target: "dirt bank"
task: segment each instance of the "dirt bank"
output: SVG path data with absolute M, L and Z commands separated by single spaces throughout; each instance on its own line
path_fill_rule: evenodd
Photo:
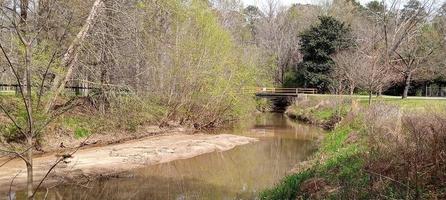
M 81 178 L 86 179 L 92 179 L 150 165 L 167 162 L 179 159 L 184 159 L 215 151 L 223 151 L 231 149 L 237 146 L 254 142 L 258 139 L 227 134 L 216 135 L 200 134 L 189 135 L 189 134 L 176 133 L 167 135 L 157 136 L 153 136 L 137 140 L 129 141 L 124 143 L 105 146 L 82 149 L 76 152 L 73 157 L 66 160 L 68 162 L 61 162 L 54 170 L 45 182 L 44 186 L 49 186 L 65 182 L 71 182 Z M 17 159 L 6 164 L 0 171 L 0 192 L 7 192 L 12 179 L 17 175 L 13 184 L 13 191 L 24 187 L 26 183 L 26 170 L 23 162 Z M 54 163 L 58 158 L 55 153 L 50 154 L 46 154 L 34 159 L 34 173 L 36 184 L 43 178 L 47 171 Z

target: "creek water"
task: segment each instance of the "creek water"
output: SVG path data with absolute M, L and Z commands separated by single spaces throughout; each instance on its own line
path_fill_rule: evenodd
M 236 134 L 259 138 L 259 141 L 251 144 L 239 146 L 231 150 L 223 152 L 217 152 L 201 155 L 193 158 L 156 165 L 128 172 L 121 177 L 91 182 L 86 185 L 64 185 L 49 189 L 48 199 L 173 199 L 177 200 L 188 199 L 256 199 L 260 191 L 273 186 L 277 183 L 297 164 L 303 161 L 316 151 L 315 139 L 324 131 L 318 128 L 293 122 L 281 114 L 273 113 L 266 113 L 257 115 L 230 128 L 218 131 L 218 133 L 225 133 Z

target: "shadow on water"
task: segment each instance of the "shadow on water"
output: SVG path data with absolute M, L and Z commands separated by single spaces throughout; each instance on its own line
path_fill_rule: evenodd
M 323 131 L 317 128 L 292 122 L 281 114 L 267 113 L 255 117 L 228 130 L 221 131 L 218 133 L 230 133 L 260 138 L 258 142 L 237 147 L 228 151 L 211 153 L 184 160 L 180 160 L 139 169 L 126 173 L 125 177 L 130 177 L 91 182 L 87 185 L 81 186 L 66 185 L 52 188 L 49 193 L 49 199 L 108 199 L 255 199 L 260 191 L 272 186 L 280 180 L 299 162 L 303 161 L 315 151 L 314 139 Z

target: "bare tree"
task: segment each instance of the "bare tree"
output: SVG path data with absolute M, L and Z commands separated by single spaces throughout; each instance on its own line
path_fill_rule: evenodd
M 431 66 L 429 66 L 428 61 L 436 49 L 437 44 L 429 34 L 429 40 L 425 40 L 422 35 L 418 35 L 420 36 L 415 36 L 408 41 L 401 49 L 402 52 L 395 51 L 395 54 L 397 54 L 399 59 L 394 60 L 398 64 L 394 64 L 394 65 L 404 78 L 404 90 L 402 95 L 402 99 L 407 98 L 409 89 L 411 85 L 411 81 L 414 80 L 414 74 L 422 71 L 431 70 Z
M 57 54 L 53 53 L 53 58 L 49 60 L 45 74 L 41 75 L 37 74 L 34 64 L 33 55 L 37 40 L 42 28 L 28 17 L 30 10 L 34 13 L 35 10 L 29 8 L 29 0 L 20 0 L 20 14 L 17 14 L 15 10 L 2 5 L 1 10 L 3 16 L 7 17 L 7 22 L 10 28 L 9 32 L 14 34 L 14 37 L 19 40 L 18 48 L 23 49 L 23 55 L 15 55 L 9 52 L 3 41 L 0 40 L 0 48 L 9 68 L 12 72 L 18 88 L 19 96 L 22 101 L 26 115 L 26 124 L 21 124 L 13 115 L 9 109 L 1 102 L 0 107 L 3 112 L 17 129 L 19 134 L 25 138 L 24 151 L 17 151 L 13 149 L 0 149 L 1 152 L 20 158 L 25 162 L 27 170 L 27 195 L 28 199 L 34 199 L 35 192 L 38 188 L 34 189 L 33 168 L 33 151 L 36 146 L 36 138 L 40 135 L 42 130 L 58 116 L 74 105 L 69 102 L 56 110 L 52 106 L 64 87 L 65 83 L 70 78 L 72 69 L 76 61 L 77 48 L 83 41 L 83 40 L 93 26 L 93 22 L 103 3 L 102 0 L 97 0 L 91 10 L 90 15 L 83 27 L 63 57 L 64 66 L 68 66 L 68 72 L 59 78 L 52 90 L 48 92 L 53 95 L 53 100 L 49 102 L 45 113 L 40 112 L 44 110 L 40 107 L 42 104 L 36 103 L 33 94 L 36 93 L 40 103 L 41 98 L 44 85 L 34 83 L 35 77 L 41 77 L 45 79 L 50 67 L 53 66 L 54 58 Z M 61 42 L 64 39 L 65 33 L 57 41 Z M 47 117 L 43 118 L 34 117 L 42 114 Z M 19 69 L 23 69 L 23 76 L 19 73 Z M 33 91 L 37 84 L 36 92 Z M 13 60 L 17 60 L 16 64 Z
M 346 84 L 349 94 L 352 95 L 354 94 L 354 90 L 358 87 L 359 82 L 358 77 L 361 77 L 362 69 L 361 65 L 363 65 L 364 58 L 361 52 L 356 49 L 352 49 L 340 52 L 332 56 L 332 58 L 335 64 L 333 68 L 332 75 L 335 81 L 337 79 L 338 87 L 337 91 L 342 91 Z
M 409 2 L 404 9 L 400 9 L 398 0 L 394 0 L 390 2 L 382 2 L 381 5 L 384 5 L 384 10 L 380 10 L 376 11 L 370 10 L 371 21 L 363 23 L 361 34 L 357 34 L 360 38 L 358 43 L 362 43 L 364 47 L 362 51 L 365 57 L 368 61 L 363 63 L 368 63 L 369 67 L 366 72 L 369 76 L 365 78 L 367 87 L 370 95 L 375 90 L 379 95 L 389 83 L 399 81 L 401 77 L 394 75 L 401 67 L 396 60 L 403 60 L 398 53 L 402 47 L 412 45 L 408 43 L 417 35 L 425 19 L 432 10 L 433 1 L 427 0 L 420 2 L 414 0 Z M 410 80 L 412 72 L 408 73 L 410 70 L 405 70 L 405 81 Z M 407 62 L 407 66 L 414 67 L 413 63 Z M 380 78 L 376 76 L 384 76 Z
M 274 81 L 277 84 L 282 85 L 284 81 L 285 72 L 293 68 L 300 61 L 301 57 L 299 50 L 299 33 L 317 20 L 318 9 L 310 6 L 302 5 L 295 5 L 289 8 L 279 6 L 281 1 L 271 0 L 266 2 L 262 10 L 263 14 L 256 27 L 257 32 L 256 41 L 264 55 L 262 58 L 264 63 L 272 68 Z

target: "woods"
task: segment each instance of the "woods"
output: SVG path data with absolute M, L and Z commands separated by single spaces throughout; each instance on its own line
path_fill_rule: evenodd
M 410 96 L 429 96 L 428 87 L 438 86 L 441 97 L 446 93 L 442 87 L 446 82 L 446 3 L 434 0 L 384 1 L 371 1 L 364 5 L 352 0 L 337 0 L 324 4 L 295 4 L 284 7 L 279 0 L 266 0 L 261 6 L 245 5 L 239 0 L 46 0 L 0 0 L 0 84 L 16 86 L 15 91 L 0 91 L 0 157 L 10 159 L 0 164 L 0 168 L 14 158 L 22 159 L 27 169 L 27 198 L 32 200 L 43 181 L 33 179 L 33 157 L 51 145 L 65 148 L 64 142 L 48 145 L 55 136 L 71 141 L 72 153 L 59 155 L 54 166 L 73 155 L 91 134 L 119 132 L 130 136 L 149 124 L 159 127 L 185 127 L 200 131 L 214 129 L 251 115 L 262 102 L 246 90 L 259 87 L 286 87 L 317 88 L 319 93 L 342 95 L 364 94 L 368 96 L 368 105 L 372 103 L 372 96 L 393 95 L 404 99 Z
M 2 1 L 2 36 L 0 40 L 0 47 L 3 53 L 1 63 L 3 68 L 2 77 L 3 84 L 16 84 L 18 88 L 18 96 L 3 95 L 1 105 L 4 119 L 0 141 L 5 144 L 0 148 L 1 155 L 21 158 L 27 164 L 28 184 L 28 199 L 33 199 L 41 180 L 33 180 L 33 151 L 40 151 L 45 138 L 51 138 L 56 133 L 49 131 L 59 126 L 59 116 L 76 118 L 82 113 L 73 113 L 77 107 L 93 110 L 91 114 L 110 119 L 108 123 L 114 123 L 111 118 L 118 120 L 126 126 L 137 126 L 147 121 L 155 122 L 162 126 L 168 125 L 173 121 L 200 129 L 214 127 L 243 115 L 249 108 L 253 100 L 241 93 L 241 88 L 253 84 L 256 74 L 250 59 L 242 59 L 238 55 L 243 53 L 241 47 L 233 42 L 229 33 L 220 26 L 210 7 L 203 1 L 193 1 L 186 5 L 177 1 L 163 1 L 129 2 L 97 0 L 86 4 L 70 1 L 24 1 Z M 86 97 L 81 97 L 67 92 L 66 86 L 85 87 L 91 88 Z M 75 134 L 85 135 L 91 128 L 82 126 L 75 129 Z M 71 155 L 66 154 L 61 156 L 55 165 Z M 99 124 L 97 131 L 106 124 Z M 128 118 L 124 122 L 121 117 Z M 147 118 L 147 114 L 154 116 Z

